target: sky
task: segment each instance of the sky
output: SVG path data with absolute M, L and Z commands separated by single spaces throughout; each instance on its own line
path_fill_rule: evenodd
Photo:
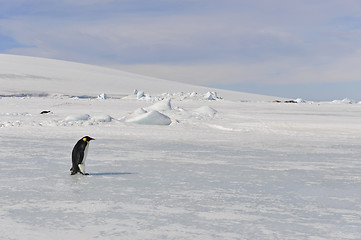
M 247 92 L 317 101 L 349 98 L 361 102 L 361 93 L 355 90 L 361 89 L 361 1 L 357 0 L 221 0 L 35 0 L 0 0 L 0 53 L 44 57 L 99 65 L 170 80 Z

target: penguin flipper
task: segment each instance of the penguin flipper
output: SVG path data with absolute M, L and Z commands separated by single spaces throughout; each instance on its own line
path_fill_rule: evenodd
M 79 154 L 78 161 L 78 165 L 82 164 L 84 157 L 84 151 L 81 151 Z

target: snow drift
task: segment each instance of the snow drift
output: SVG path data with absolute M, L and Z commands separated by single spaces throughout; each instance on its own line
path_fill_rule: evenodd
M 142 114 L 136 117 L 125 120 L 128 122 L 140 124 L 151 125 L 170 125 L 171 123 L 171 119 L 167 116 L 157 111 L 154 110 L 147 113 Z

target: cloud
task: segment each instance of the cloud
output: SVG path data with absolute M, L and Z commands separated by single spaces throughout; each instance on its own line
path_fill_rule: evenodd
M 357 79 L 360 74 L 358 69 L 361 45 L 361 35 L 360 16 L 357 11 L 361 6 L 359 1 L 350 0 L 342 2 L 336 0 L 324 1 L 305 0 L 305 1 L 266 0 L 250 1 L 235 0 L 221 1 L 212 0 L 204 1 L 186 0 L 182 1 L 166 0 L 128 0 L 114 1 L 110 0 L 54 1 L 37 0 L 29 1 L 13 0 L 0 8 L 0 33 L 19 43 L 2 52 L 55 58 L 109 66 L 115 66 L 136 72 L 174 80 L 201 84 L 245 82 L 292 83 L 319 81 L 330 82 Z M 24 47 L 14 48 L 20 44 Z
M 238 22 L 233 19 L 219 19 L 225 16 L 158 16 L 150 18 L 139 17 L 135 18 L 128 18 L 125 22 L 120 18 L 94 22 L 70 21 L 59 19 L 53 19 L 49 22 L 34 18 L 30 21 L 20 18 L 4 21 L 0 25 L 4 29 L 21 43 L 37 46 L 36 51 L 40 49 L 58 49 L 67 54 L 77 53 L 88 58 L 120 62 L 129 64 L 134 63 L 167 63 L 198 62 L 205 61 L 214 62 L 237 61 L 241 62 L 254 61 L 261 61 L 279 55 L 300 51 L 300 46 L 297 45 L 297 40 L 285 32 L 265 29 L 253 29 L 246 26 L 239 26 Z
M 113 65 L 112 67 L 122 70 L 156 77 L 166 79 L 194 84 L 209 85 L 214 85 L 218 84 L 229 85 L 236 83 L 247 82 L 269 85 L 274 84 L 278 85 L 285 84 L 333 83 L 340 82 L 356 82 L 360 80 L 361 70 L 358 66 L 361 66 L 361 48 L 352 55 L 338 59 L 334 59 L 324 64 L 305 63 L 303 59 L 291 58 L 280 59 L 276 61 L 253 62 L 251 63 L 209 63 L 187 64 L 143 64 Z

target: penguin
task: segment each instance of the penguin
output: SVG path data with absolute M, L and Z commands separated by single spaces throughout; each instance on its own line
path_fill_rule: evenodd
M 85 161 L 87 156 L 89 144 L 90 140 L 96 140 L 88 136 L 85 136 L 79 140 L 75 145 L 72 151 L 72 168 L 70 169 L 71 173 L 71 175 L 73 175 L 79 172 L 80 173 L 84 175 L 88 175 L 88 173 L 85 173 Z

